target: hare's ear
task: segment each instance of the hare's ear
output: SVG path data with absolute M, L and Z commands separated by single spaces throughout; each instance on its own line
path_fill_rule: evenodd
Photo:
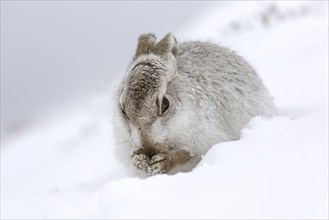
M 168 34 L 164 36 L 164 38 L 155 45 L 155 48 L 154 53 L 161 56 L 164 56 L 170 53 L 172 53 L 176 58 L 178 53 L 177 48 L 177 41 L 175 37 L 170 33 L 168 33 Z
M 135 61 L 139 56 L 144 54 L 148 54 L 152 52 L 156 42 L 156 38 L 154 34 L 150 33 L 148 34 L 143 34 L 139 36 L 138 43 L 136 51 L 134 58 Z

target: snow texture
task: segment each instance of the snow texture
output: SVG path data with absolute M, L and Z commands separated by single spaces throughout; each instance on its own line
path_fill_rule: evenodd
M 251 120 L 243 130 L 241 140 L 219 143 L 212 147 L 192 172 L 173 175 L 157 175 L 146 178 L 134 177 L 115 156 L 114 149 L 126 143 L 126 139 L 119 142 L 114 141 L 111 122 L 111 104 L 114 85 L 110 85 L 108 89 L 83 105 L 57 115 L 2 143 L 1 150 L 1 218 L 74 218 L 78 219 L 89 218 L 259 218 L 304 218 L 311 219 L 328 218 L 328 2 L 284 2 L 230 3 L 220 6 L 214 3 L 214 7 L 175 35 L 179 39 L 187 40 L 191 39 L 212 40 L 237 51 L 254 66 L 272 95 L 280 112 L 279 116 L 268 119 L 257 117 Z

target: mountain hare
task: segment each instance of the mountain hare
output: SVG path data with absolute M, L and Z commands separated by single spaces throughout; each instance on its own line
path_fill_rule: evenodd
M 232 51 L 212 43 L 198 42 L 190 42 L 178 43 L 173 35 L 169 33 L 157 43 L 154 34 L 144 34 L 139 37 L 137 49 L 126 75 L 118 90 L 117 105 L 119 113 L 119 126 L 116 130 L 121 127 L 126 133 L 131 153 L 130 160 L 137 168 L 149 175 L 164 173 L 172 174 L 178 172 L 184 172 L 192 170 L 200 161 L 203 155 L 214 145 L 221 142 L 239 139 L 241 130 L 252 117 L 261 115 L 267 117 L 276 113 L 272 100 L 262 82 L 253 69 L 245 60 Z

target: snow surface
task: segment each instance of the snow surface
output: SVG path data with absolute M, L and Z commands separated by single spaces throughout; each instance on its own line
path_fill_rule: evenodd
M 206 154 L 200 164 L 190 173 L 181 173 L 173 176 L 161 175 L 145 178 L 134 177 L 115 157 L 114 148 L 126 143 L 115 141 L 112 134 L 111 117 L 111 95 L 116 86 L 110 85 L 108 89 L 83 105 L 77 106 L 68 111 L 60 113 L 16 136 L 1 143 L 1 218 L 162 218 L 306 218 L 311 219 L 328 218 L 328 1 L 323 2 L 231 3 L 224 6 L 215 3 L 211 10 L 199 17 L 177 35 L 177 39 L 209 39 L 236 50 L 255 67 L 274 98 L 280 113 L 277 117 L 269 119 L 255 117 L 243 130 L 240 140 L 217 144 Z

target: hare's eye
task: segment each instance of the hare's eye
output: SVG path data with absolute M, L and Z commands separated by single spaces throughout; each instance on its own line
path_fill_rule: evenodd
M 168 99 L 164 96 L 162 102 L 161 111 L 163 115 L 168 109 L 170 104 Z

